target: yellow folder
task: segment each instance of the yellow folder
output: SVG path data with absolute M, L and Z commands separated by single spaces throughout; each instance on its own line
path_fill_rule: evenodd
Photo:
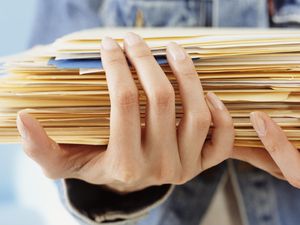
M 153 54 L 158 57 L 165 57 L 167 42 L 174 41 L 183 46 L 192 58 L 205 92 L 213 90 L 224 102 L 232 115 L 236 131 L 236 139 L 235 144 L 239 146 L 261 146 L 259 139 L 252 127 L 249 118 L 249 113 L 256 110 L 265 111 L 281 126 L 289 138 L 296 146 L 300 148 L 300 31 L 296 30 L 216 29 L 181 29 L 138 29 L 134 31 L 143 36 L 150 47 Z M 24 109 L 38 119 L 52 138 L 60 143 L 103 145 L 108 144 L 109 134 L 109 122 L 110 104 L 104 70 L 100 67 L 88 67 L 84 64 L 77 64 L 78 61 L 100 62 L 101 58 L 100 46 L 101 40 L 104 36 L 110 36 L 114 38 L 123 46 L 123 38 L 128 29 L 93 29 L 73 33 L 60 38 L 50 45 L 37 47 L 21 54 L 0 59 L 0 73 L 4 75 L 0 76 L 0 143 L 14 143 L 19 142 L 19 135 L 16 128 L 16 116 L 18 111 Z M 179 123 L 182 113 L 181 101 L 176 80 L 167 64 L 162 63 L 161 66 L 174 88 L 176 96 L 176 122 Z M 145 110 L 147 99 L 132 67 L 131 69 L 140 93 L 141 126 L 144 126 Z M 71 67 L 48 63 L 52 61 L 73 63 Z M 212 123 L 208 139 L 213 128 Z

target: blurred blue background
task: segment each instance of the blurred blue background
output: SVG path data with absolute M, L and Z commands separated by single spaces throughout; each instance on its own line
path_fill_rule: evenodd
M 69 214 L 63 208 L 60 202 L 52 181 L 49 180 L 44 177 L 39 167 L 26 157 L 22 151 L 19 145 L 0 145 L 0 225 L 30 225 L 37 224 L 39 225 L 76 224 Z M 24 1 L 14 0 L 0 0 L 0 25 L 1 29 L 0 42 L 0 57 L 18 53 L 25 50 L 28 44 L 35 16 L 36 4 L 38 0 L 28 0 Z

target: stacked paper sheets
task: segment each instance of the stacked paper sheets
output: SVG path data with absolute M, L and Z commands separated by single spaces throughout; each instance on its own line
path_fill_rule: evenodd
M 233 117 L 236 130 L 236 145 L 243 146 L 262 146 L 250 123 L 249 113 L 256 110 L 265 111 L 283 128 L 289 138 L 298 148 L 300 145 L 300 31 L 290 30 L 208 30 L 198 29 L 186 30 L 153 29 L 136 31 L 143 36 L 151 48 L 153 53 L 174 87 L 176 94 L 176 115 L 178 123 L 182 115 L 181 102 L 176 81 L 167 63 L 166 56 L 166 45 L 171 41 L 175 41 L 184 47 L 192 57 L 205 91 L 212 91 L 220 97 L 225 103 Z M 22 54 L 2 60 L 2 71 L 3 75 L 0 79 L 0 143 L 14 143 L 19 141 L 19 137 L 16 127 L 16 115 L 19 110 L 25 109 L 40 121 L 52 138 L 60 143 L 102 145 L 107 144 L 109 137 L 109 121 L 110 105 L 105 76 L 101 62 L 100 44 L 103 36 L 113 36 L 122 46 L 122 38 L 127 30 L 110 30 L 96 29 L 78 32 L 61 38 L 47 46 L 40 46 Z M 133 76 L 140 91 L 140 103 L 142 126 L 144 125 L 144 113 L 147 99 L 132 67 Z

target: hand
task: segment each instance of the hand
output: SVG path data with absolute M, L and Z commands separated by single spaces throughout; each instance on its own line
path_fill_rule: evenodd
M 237 147 L 234 149 L 232 157 L 238 159 L 245 161 L 251 164 L 268 172 L 278 178 L 287 180 L 289 183 L 295 187 L 300 188 L 300 154 L 298 150 L 289 142 L 286 136 L 280 127 L 266 114 L 262 112 L 252 112 L 250 116 L 252 124 L 263 144 L 266 149 L 258 148 L 251 148 Z
M 125 52 L 131 63 L 137 71 L 138 77 L 147 97 L 146 126 L 141 128 L 138 90 L 126 60 L 124 53 L 118 44 L 112 38 L 105 38 L 102 42 L 101 51 L 102 61 L 106 74 L 111 104 L 110 137 L 108 146 L 91 146 L 58 144 L 48 137 L 46 133 L 38 122 L 23 111 L 19 113 L 17 123 L 25 152 L 42 167 L 47 176 L 54 179 L 63 178 L 77 178 L 94 184 L 105 185 L 120 192 L 136 191 L 152 185 L 171 184 L 181 184 L 186 182 L 203 171 L 221 162 L 230 156 L 234 140 L 234 131 L 231 117 L 222 102 L 213 93 L 209 93 L 205 99 L 202 87 L 192 61 L 184 50 L 175 43 L 169 45 L 167 51 L 167 58 L 178 82 L 183 108 L 183 116 L 176 130 L 175 95 L 173 87 L 165 74 L 152 55 L 150 49 L 142 39 L 133 33 L 129 33 L 125 40 Z M 205 142 L 212 118 L 214 125 L 211 142 Z

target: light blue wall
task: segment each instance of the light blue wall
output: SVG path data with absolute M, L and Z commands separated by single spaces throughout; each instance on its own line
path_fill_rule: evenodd
M 77 224 L 70 215 L 63 208 L 53 182 L 47 179 L 43 174 L 39 166 L 33 162 L 30 158 L 25 156 L 19 145 L 0 145 L 0 225 L 56 225 L 61 224 L 68 225 Z M 0 57 L 24 51 L 28 45 L 29 40 L 34 20 L 37 1 L 48 1 L 46 0 L 0 0 Z
M 0 56 L 11 54 L 24 50 L 26 48 L 30 35 L 34 18 L 35 8 L 37 0 L 0 0 L 0 30 L 1 28 L 0 35 Z
M 36 0 L 28 0 L 24 1 L 16 0 L 0 0 L 0 56 L 3 56 L 17 53 L 26 49 L 33 23 L 35 10 Z M 15 212 L 10 210 L 11 208 L 17 211 L 17 200 L 15 192 L 16 188 L 15 182 L 16 160 L 17 155 L 21 154 L 20 146 L 16 145 L 0 145 L 0 221 L 0 225 L 3 221 L 11 220 L 11 215 Z M 27 224 L 25 220 L 23 224 Z

